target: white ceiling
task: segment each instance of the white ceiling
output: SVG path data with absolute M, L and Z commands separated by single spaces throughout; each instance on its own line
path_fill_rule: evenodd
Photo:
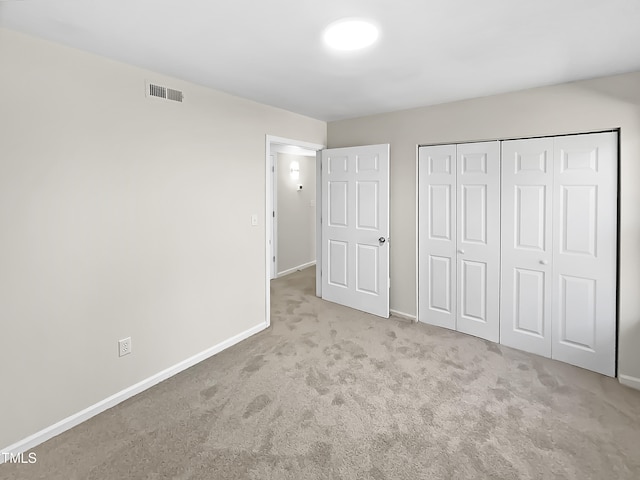
M 0 5 L 0 26 L 17 30 L 312 117 L 328 121 L 445 102 L 606 75 L 640 70 L 640 0 L 192 0 L 1 0 Z M 344 17 L 367 18 L 378 24 L 382 33 L 378 42 L 364 51 L 338 54 L 325 49 L 320 38 L 325 25 Z

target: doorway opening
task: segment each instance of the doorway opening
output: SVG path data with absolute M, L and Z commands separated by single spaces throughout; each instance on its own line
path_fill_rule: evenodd
M 320 245 L 320 217 L 321 181 L 319 153 L 326 146 L 297 140 L 267 135 L 265 153 L 266 177 L 266 209 L 265 213 L 266 277 L 265 283 L 266 295 L 266 324 L 270 326 L 270 280 L 315 264 L 318 255 L 317 251 Z M 318 283 L 319 268 L 316 277 L 316 286 Z

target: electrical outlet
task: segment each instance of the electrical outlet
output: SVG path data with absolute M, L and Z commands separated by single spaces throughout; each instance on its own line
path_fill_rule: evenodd
M 132 352 L 132 348 L 131 337 L 127 337 L 127 338 L 119 340 L 118 344 L 119 346 L 119 356 L 121 357 L 129 354 Z

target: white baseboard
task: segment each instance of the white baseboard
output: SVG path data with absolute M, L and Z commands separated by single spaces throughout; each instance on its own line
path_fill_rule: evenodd
M 315 265 L 317 261 L 312 261 L 283 271 L 277 273 L 277 278 L 279 278 L 295 272 L 301 270 L 302 270 Z
M 620 383 L 631 388 L 635 389 L 640 390 L 640 378 L 624 375 L 619 375 L 618 379 Z
M 391 309 L 390 312 L 391 315 L 409 320 L 413 321 L 411 322 L 415 322 L 418 320 L 417 319 L 416 315 L 406 314 L 408 313 L 400 312 L 401 311 Z
M 158 373 L 119 392 L 28 437 L 0 450 L 0 464 L 4 463 L 6 457 L 1 453 L 9 453 L 15 455 L 25 452 L 95 416 L 171 377 L 232 346 L 265 329 L 268 326 L 264 322 L 243 332 Z

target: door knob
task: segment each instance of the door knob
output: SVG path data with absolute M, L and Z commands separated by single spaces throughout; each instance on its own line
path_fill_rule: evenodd
M 378 240 L 380 244 L 384 244 L 386 241 L 387 240 L 383 237 L 380 237 Z
M 466 252 L 462 249 L 458 249 L 458 253 L 463 254 Z
M 548 261 L 546 260 L 540 260 L 539 263 L 543 265 L 547 265 L 548 263 Z

